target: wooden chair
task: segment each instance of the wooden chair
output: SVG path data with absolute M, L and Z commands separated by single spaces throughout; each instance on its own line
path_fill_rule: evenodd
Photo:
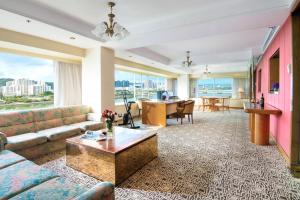
M 211 99 L 205 98 L 202 97 L 201 100 L 202 98 L 202 107 L 203 113 L 207 107 L 210 109 L 212 108 L 212 104 L 210 100 Z
M 187 101 L 186 101 L 178 105 L 177 110 L 177 122 L 179 117 L 180 119 L 181 117 L 181 125 L 182 123 L 182 119 L 187 115 L 188 115 L 188 119 L 189 123 L 191 120 L 193 125 L 193 113 L 195 102 L 194 100 L 189 100 Z
M 230 106 L 229 108 L 230 104 L 230 98 L 221 98 L 219 102 L 214 105 L 220 109 L 222 109 L 223 113 L 225 109 L 230 112 Z
M 144 98 L 140 98 L 137 100 L 137 104 L 139 112 L 139 117 L 141 115 L 142 107 L 142 102 L 144 101 L 148 101 L 151 99 Z

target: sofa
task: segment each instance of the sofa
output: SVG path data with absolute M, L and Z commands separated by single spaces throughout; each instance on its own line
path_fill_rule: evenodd
M 32 159 L 48 153 L 60 150 L 65 149 L 66 145 L 65 139 L 71 137 L 81 134 L 87 130 L 100 130 L 104 124 L 100 121 L 101 117 L 91 112 L 91 108 L 83 105 L 81 106 L 73 106 L 57 108 L 38 109 L 36 110 L 13 112 L 0 114 L 0 140 L 5 141 L 6 143 L 5 148 L 25 157 L 28 159 Z
M 51 171 L 43 167 L 39 166 L 19 155 L 9 150 L 0 150 L 0 199 L 10 199 L 14 200 L 23 199 L 33 200 L 35 199 L 52 200 L 56 199 L 63 200 L 71 199 L 80 200 L 90 200 L 94 199 L 101 200 L 114 200 L 114 188 L 113 184 L 106 182 L 99 183 L 89 189 L 71 182 Z M 3 140 L 0 140 L 0 147 L 4 146 Z

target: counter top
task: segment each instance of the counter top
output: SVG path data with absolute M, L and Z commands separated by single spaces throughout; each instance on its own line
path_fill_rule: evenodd
M 282 111 L 281 110 L 270 105 L 266 103 L 265 104 L 264 108 L 261 108 L 259 104 L 252 103 L 246 102 L 244 102 L 244 111 L 247 113 L 266 114 L 264 115 L 281 115 L 282 113 Z

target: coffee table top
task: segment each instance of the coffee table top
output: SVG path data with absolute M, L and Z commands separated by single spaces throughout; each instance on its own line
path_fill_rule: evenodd
M 79 138 L 82 136 L 78 136 L 67 139 L 67 143 L 89 147 L 100 151 L 112 154 L 116 154 L 122 151 L 127 149 L 132 146 L 143 141 L 156 135 L 156 131 L 151 130 L 147 130 L 131 129 L 120 127 L 114 127 L 114 136 L 105 140 L 99 141 L 95 141 L 83 139 Z

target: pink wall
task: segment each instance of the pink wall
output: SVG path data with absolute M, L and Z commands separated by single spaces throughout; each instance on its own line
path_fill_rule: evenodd
M 291 100 L 290 95 L 290 87 L 291 75 L 288 73 L 287 68 L 288 64 L 292 64 L 292 27 L 291 16 L 286 21 L 277 35 L 266 51 L 257 67 L 257 75 L 258 77 L 258 72 L 261 68 L 262 70 L 261 92 L 256 91 L 257 98 L 261 98 L 261 93 L 263 93 L 265 97 L 265 102 L 281 110 L 282 110 L 282 115 L 278 117 L 274 116 L 271 116 L 270 125 L 270 131 L 273 136 L 276 140 L 278 144 L 282 147 L 288 156 L 290 157 L 290 148 L 291 126 L 291 117 L 290 104 Z M 272 56 L 280 48 L 280 83 L 279 94 L 269 94 L 269 60 Z

